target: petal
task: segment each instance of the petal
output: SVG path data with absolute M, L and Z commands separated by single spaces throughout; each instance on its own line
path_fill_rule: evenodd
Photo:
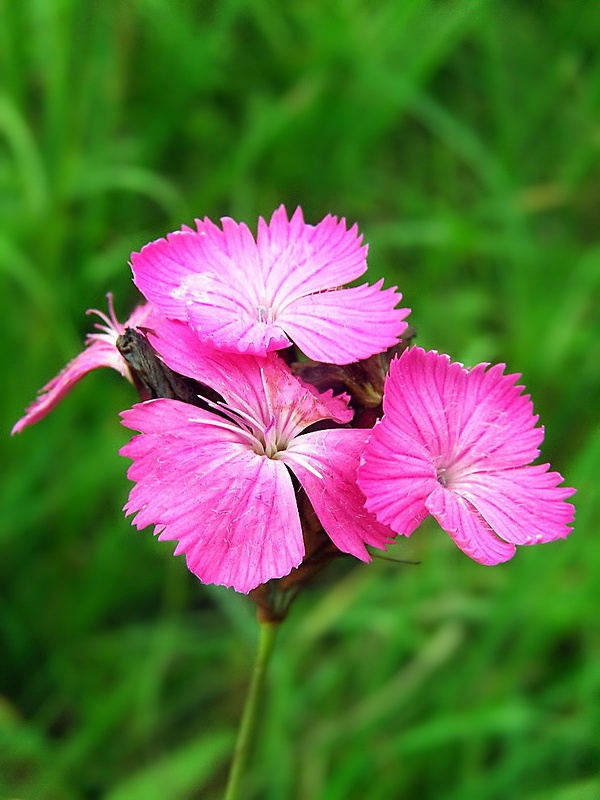
M 127 321 L 122 324 L 115 317 L 112 296 L 109 292 L 108 297 L 109 314 L 93 309 L 88 310 L 87 314 L 96 314 L 102 322 L 94 325 L 97 330 L 86 337 L 85 349 L 62 369 L 60 373 L 56 376 L 41 389 L 37 398 L 29 407 L 25 415 L 13 427 L 11 433 L 17 433 L 27 426 L 36 422 L 47 414 L 71 389 L 77 382 L 89 372 L 99 367 L 109 367 L 114 369 L 133 383 L 127 363 L 120 354 L 116 346 L 117 337 L 128 327 L 151 324 L 159 326 L 162 320 L 155 307 L 148 303 L 135 308 Z
M 308 358 L 333 364 L 346 364 L 369 357 L 398 343 L 398 339 L 408 325 L 403 320 L 411 310 L 394 308 L 401 298 L 394 287 L 382 290 L 382 280 L 372 286 L 366 284 L 356 287 L 307 295 L 294 301 L 278 317 L 278 322 L 288 335 Z
M 178 231 L 168 235 L 165 239 L 159 239 L 145 245 L 139 253 L 135 252 L 131 254 L 131 266 L 134 283 L 144 296 L 158 307 L 170 318 L 186 320 L 187 314 L 184 300 L 177 294 L 179 288 L 189 275 L 200 269 L 203 262 L 202 255 L 202 242 L 194 231 Z
M 431 457 L 423 445 L 401 432 L 388 418 L 384 417 L 373 429 L 364 451 L 362 462 L 358 470 L 358 483 L 366 498 L 366 508 L 374 513 L 380 522 L 388 525 L 397 533 L 408 536 L 414 531 L 427 515 L 426 500 L 437 484 L 435 468 Z
M 462 366 L 457 363 L 451 364 L 448 356 L 439 355 L 434 351 L 427 353 L 419 347 L 413 347 L 403 353 L 403 357 L 392 361 L 384 390 L 384 414 L 390 426 L 419 442 L 430 454 L 432 460 L 453 447 L 462 426 L 462 405 L 459 385 L 463 376 Z
M 218 355 L 212 346 L 200 341 L 195 333 L 186 322 L 171 320 L 165 320 L 158 330 L 152 330 L 148 332 L 148 338 L 154 349 L 171 369 L 185 376 L 195 379 L 201 383 L 209 385 L 213 371 L 212 362 Z
M 188 322 L 194 329 L 199 338 L 224 351 L 266 355 L 269 351 L 285 348 L 291 343 L 278 322 L 260 320 L 261 315 L 267 316 L 269 309 L 260 307 L 257 300 L 252 306 L 247 295 L 240 292 L 240 286 L 247 286 L 248 277 L 241 283 L 232 281 L 228 274 L 218 275 L 206 272 L 190 276 L 180 291 L 186 305 Z
M 246 226 L 227 218 L 221 220 L 222 230 L 208 220 L 197 221 L 198 231 L 182 230 L 147 245 L 130 260 L 137 287 L 170 318 L 189 322 L 200 338 L 223 350 L 261 355 L 289 346 L 291 336 L 309 357 L 333 363 L 349 363 L 382 351 L 395 344 L 406 326 L 403 320 L 409 310 L 394 309 L 401 296 L 392 289 L 381 292 L 381 284 L 339 291 L 338 287 L 360 276 L 366 269 L 366 247 L 362 245 L 355 226 L 347 231 L 345 222 L 329 215 L 316 226 L 304 224 L 301 208 L 297 210 L 289 221 L 283 205 L 273 215 L 269 224 L 260 218 L 256 242 Z
M 384 396 L 384 412 L 399 429 L 421 442 L 429 451 L 436 462 L 448 467 L 460 465 L 472 467 L 488 462 L 495 467 L 516 466 L 531 460 L 539 454 L 538 446 L 543 438 L 543 429 L 534 427 L 538 418 L 534 416 L 529 396 L 521 394 L 523 387 L 514 385 L 519 375 L 503 375 L 504 365 L 497 365 L 487 370 L 485 364 L 479 364 L 469 372 L 456 362 L 452 364 L 448 356 L 412 347 L 392 362 Z
M 331 429 L 305 434 L 296 438 L 280 456 L 298 478 L 326 532 L 339 549 L 364 561 L 370 560 L 365 544 L 385 549 L 393 535 L 389 528 L 378 523 L 374 515 L 364 508 L 365 498 L 356 481 L 356 472 L 368 433 L 365 429 Z
M 465 394 L 463 414 L 464 425 L 461 434 L 461 440 L 470 443 L 464 457 L 472 463 L 482 463 L 493 462 L 494 467 L 505 466 L 518 466 L 533 460 L 539 455 L 539 447 L 544 437 L 543 427 L 535 427 L 539 417 L 533 413 L 533 406 L 529 394 L 523 394 L 524 386 L 514 384 L 521 376 L 517 374 L 503 374 L 506 365 L 499 364 L 486 368 L 487 364 L 479 364 L 465 374 Z
M 548 471 L 550 465 L 544 464 L 470 475 L 468 482 L 460 486 L 460 494 L 470 502 L 499 536 L 506 541 L 520 545 L 528 545 L 564 538 L 572 531 L 568 524 L 574 519 L 574 505 L 563 501 L 574 493 L 575 489 L 558 486 L 564 480 L 560 474 Z
M 111 367 L 124 376 L 129 375 L 127 366 L 114 345 L 104 340 L 94 340 L 77 356 L 66 365 L 57 376 L 50 381 L 41 389 L 38 397 L 28 408 L 25 415 L 13 426 L 11 433 L 21 432 L 24 428 L 38 421 L 53 409 L 56 404 L 72 389 L 75 384 L 89 372 L 100 367 Z
M 256 242 L 245 224 L 239 224 L 226 217 L 221 220 L 222 229 L 207 219 L 196 220 L 197 230 L 186 229 L 168 234 L 166 238 L 149 243 L 138 253 L 132 253 L 131 264 L 135 285 L 171 319 L 186 320 L 195 304 L 209 305 L 225 286 L 224 297 L 229 314 L 241 309 L 256 320 L 257 309 L 263 301 L 258 294 L 262 287 L 260 264 Z M 202 322 L 201 308 L 198 312 L 197 327 Z
M 226 277 L 236 286 L 243 305 L 249 301 L 253 308 L 257 303 L 252 291 L 259 273 L 258 256 L 255 242 L 247 226 L 238 224 L 228 218 L 222 218 L 223 230 L 207 219 L 196 220 L 198 231 L 188 229 L 174 232 L 143 247 L 139 253 L 132 253 L 131 266 L 135 284 L 146 297 L 153 302 L 170 318 L 185 320 L 187 316 L 186 294 L 188 282 L 198 274 L 206 273 Z
M 510 560 L 516 551 L 514 544 L 509 544 L 498 539 L 494 532 L 480 515 L 476 509 L 468 500 L 437 484 L 426 502 L 428 510 L 436 519 L 443 529 L 447 531 L 458 547 L 472 559 L 482 564 L 491 565 Z
M 330 393 L 321 394 L 308 387 L 292 374 L 286 363 L 274 353 L 264 358 L 246 355 L 221 352 L 199 341 L 193 330 L 183 323 L 175 321 L 166 321 L 160 328 L 158 335 L 148 334 L 153 346 L 170 368 L 214 389 L 233 407 L 244 410 L 267 425 L 274 416 L 280 418 L 284 416 L 293 420 L 300 430 L 320 420 L 330 419 L 346 424 L 352 417 L 352 412 L 340 398 L 332 398 Z
M 261 218 L 258 225 L 257 241 L 266 296 L 271 300 L 276 310 L 302 295 L 335 288 L 360 277 L 367 269 L 366 259 L 367 247 L 361 245 L 362 236 L 358 236 L 356 224 L 347 231 L 345 220 L 329 215 L 315 226 L 306 224 L 299 207 L 289 221 L 284 207 L 280 206 L 273 214 L 269 225 Z
M 185 553 L 188 568 L 204 582 L 232 586 L 236 591 L 247 592 L 270 579 L 281 577 L 300 564 L 304 554 L 304 545 L 292 482 L 284 464 L 256 454 L 236 432 L 223 429 L 221 418 L 186 404 L 170 400 L 152 400 L 123 413 L 124 424 L 142 432 L 120 451 L 134 460 L 127 475 L 137 482 L 131 491 L 126 512 L 137 512 L 134 522 L 138 529 L 154 523 L 160 539 L 179 541 L 175 554 Z

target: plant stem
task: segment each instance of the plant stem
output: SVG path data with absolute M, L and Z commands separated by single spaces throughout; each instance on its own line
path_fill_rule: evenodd
M 275 640 L 279 624 L 275 622 L 260 622 L 260 632 L 258 646 L 247 695 L 239 728 L 226 788 L 224 800 L 238 800 L 242 776 L 247 762 L 249 749 L 256 728 L 259 706 L 260 695 L 264 682 L 266 670 Z

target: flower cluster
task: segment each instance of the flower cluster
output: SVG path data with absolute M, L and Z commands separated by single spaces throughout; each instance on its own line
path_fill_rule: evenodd
M 177 540 L 176 553 L 185 553 L 189 569 L 205 583 L 223 584 L 245 593 L 274 580 L 307 573 L 340 552 L 370 561 L 368 546 L 384 549 L 398 533 L 407 537 L 431 514 L 468 556 L 486 565 L 511 559 L 517 545 L 550 541 L 567 536 L 575 509 L 565 501 L 573 492 L 547 464 L 532 465 L 543 437 L 529 397 L 502 365 L 480 364 L 469 370 L 436 352 L 409 346 L 412 333 L 405 320 L 410 309 L 397 308 L 401 293 L 380 283 L 341 288 L 366 272 L 366 249 L 356 229 L 329 215 L 315 226 L 305 223 L 300 208 L 289 218 L 281 206 L 268 223 L 260 218 L 256 238 L 245 225 L 224 217 L 220 227 L 205 219 L 149 244 L 131 258 L 134 283 L 147 300 L 121 325 L 111 306 L 87 341 L 85 350 L 46 386 L 12 431 L 18 431 L 42 418 L 85 373 L 102 365 L 116 369 L 137 387 L 142 401 L 122 414 L 124 425 L 138 432 L 120 452 L 133 460 L 127 476 L 135 483 L 126 506 L 138 529 L 153 524 L 160 539 Z

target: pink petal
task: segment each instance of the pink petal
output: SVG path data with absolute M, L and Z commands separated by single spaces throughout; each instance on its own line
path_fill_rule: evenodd
M 264 355 L 270 351 L 287 347 L 292 343 L 277 321 L 265 321 L 259 317 L 267 315 L 267 310 L 261 315 L 258 300 L 252 306 L 246 294 L 240 292 L 240 286 L 247 286 L 247 278 L 242 282 L 235 283 L 227 273 L 219 275 L 205 272 L 190 276 L 181 292 L 185 300 L 188 321 L 202 340 L 224 351 Z
M 163 315 L 158 309 L 150 303 L 145 303 L 136 307 L 124 323 L 119 323 L 112 310 L 112 297 L 109 295 L 109 309 L 112 315 L 112 323 L 115 335 L 122 333 L 128 327 L 134 328 L 139 327 L 159 327 L 164 319 Z M 97 311 L 89 311 L 87 313 L 98 313 Z M 97 334 L 90 334 L 91 338 Z
M 357 225 L 346 231 L 346 221 L 329 215 L 315 226 L 304 223 L 302 209 L 298 208 L 288 222 L 285 207 L 281 206 L 273 213 L 269 225 L 260 217 L 258 226 L 257 243 L 261 261 L 261 271 L 267 297 L 272 298 L 276 307 L 284 306 L 298 297 L 311 293 L 336 288 L 361 276 L 367 269 L 367 246 L 361 246 L 362 236 L 358 236 Z
M 398 343 L 398 339 L 408 325 L 403 320 L 411 310 L 394 308 L 403 296 L 395 291 L 395 287 L 382 290 L 383 280 L 372 286 L 367 284 L 357 287 L 306 295 L 295 300 L 277 318 L 281 326 L 305 355 L 314 360 L 337 364 L 346 364 L 369 357 Z
M 403 321 L 408 309 L 394 309 L 401 296 L 392 289 L 381 291 L 381 284 L 342 290 L 337 289 L 366 271 L 366 247 L 362 246 L 355 227 L 347 231 L 345 221 L 329 216 L 315 226 L 305 224 L 299 208 L 289 221 L 283 205 L 273 215 L 269 224 L 260 218 L 256 242 L 246 226 L 227 218 L 221 220 L 222 230 L 208 220 L 197 221 L 198 231 L 183 230 L 151 243 L 132 255 L 134 281 L 140 290 L 170 318 L 189 322 L 200 338 L 223 350 L 264 356 L 271 351 L 287 347 L 292 338 L 309 357 L 332 363 L 349 363 L 382 351 L 395 344 L 406 325 Z
M 98 315 L 102 321 L 94 326 L 98 331 L 87 335 L 85 349 L 65 366 L 60 373 L 51 380 L 40 390 L 38 398 L 29 406 L 26 413 L 14 426 L 11 432 L 13 434 L 36 422 L 47 414 L 71 389 L 79 380 L 92 370 L 102 367 L 111 367 L 131 381 L 129 367 L 116 348 L 117 337 L 129 326 L 133 327 L 154 324 L 158 327 L 162 319 L 155 308 L 148 304 L 136 307 L 127 321 L 122 324 L 116 318 L 113 306 L 112 295 L 108 294 L 109 316 L 97 310 L 91 310 L 86 313 Z
M 148 339 L 156 351 L 172 370 L 203 383 L 208 384 L 213 374 L 212 362 L 217 355 L 213 347 L 200 341 L 194 331 L 185 322 L 173 320 L 165 320 L 158 331 L 151 330 L 148 334 Z
M 517 375 L 503 375 L 504 365 L 490 367 L 482 363 L 469 372 L 445 356 L 413 348 L 392 363 L 384 394 L 384 418 L 374 429 L 359 470 L 359 484 L 367 498 L 367 507 L 399 533 L 409 534 L 429 511 L 463 551 L 479 562 L 492 565 L 513 557 L 515 544 L 532 544 L 567 536 L 575 509 L 564 501 L 574 490 L 557 486 L 563 480 L 559 474 L 548 471 L 548 465 L 527 466 L 523 463 L 536 456 L 544 430 L 534 427 L 537 421 L 528 395 L 522 395 L 522 386 L 515 386 Z
M 326 532 L 338 548 L 364 561 L 370 560 L 365 544 L 385 549 L 393 535 L 389 528 L 378 523 L 374 516 L 364 508 L 365 497 L 356 483 L 356 471 L 369 431 L 357 429 L 331 429 L 305 434 L 296 438 L 280 456 L 298 478 Z
M 56 404 L 72 389 L 75 384 L 89 372 L 100 367 L 111 367 L 124 375 L 128 374 L 128 369 L 126 364 L 115 347 L 105 340 L 98 340 L 91 343 L 77 356 L 66 365 L 59 374 L 50 381 L 41 389 L 38 397 L 28 408 L 25 415 L 12 427 L 12 434 L 20 432 L 26 427 L 38 421 L 53 409 Z
M 334 398 L 328 393 L 321 395 L 313 389 L 308 388 L 292 374 L 287 364 L 274 353 L 264 358 L 254 356 L 221 352 L 199 341 L 193 330 L 184 324 L 176 321 L 165 321 L 160 328 L 159 335 L 148 334 L 151 343 L 170 368 L 213 388 L 231 405 L 245 410 L 268 424 L 273 416 L 289 418 L 296 421 L 299 431 L 315 422 L 325 419 L 346 423 L 352 418 L 352 412 L 341 398 Z
M 444 530 L 448 532 L 458 547 L 472 559 L 482 564 L 491 565 L 509 560 L 514 554 L 516 550 L 515 546 L 501 541 L 469 501 L 438 484 L 425 503 L 429 511 L 436 519 Z
M 170 318 L 186 320 L 187 316 L 185 305 L 179 297 L 173 297 L 174 293 L 193 270 L 197 259 L 197 238 L 195 234 L 187 231 L 178 231 L 168 235 L 166 239 L 159 239 L 145 245 L 139 253 L 135 252 L 131 254 L 131 265 L 134 283 L 147 299 L 154 303 Z
M 426 499 L 437 485 L 436 473 L 431 456 L 422 444 L 410 438 L 397 428 L 389 418 L 384 417 L 373 429 L 364 451 L 362 462 L 358 470 L 358 483 L 366 498 L 366 508 L 375 514 L 380 522 L 390 526 L 396 533 L 409 536 L 427 516 Z
M 206 273 L 226 276 L 238 284 L 245 273 L 248 286 L 253 286 L 251 268 L 257 269 L 256 245 L 246 226 L 239 226 L 231 220 L 223 219 L 224 232 L 209 220 L 201 221 L 197 220 L 198 231 L 187 230 L 177 231 L 144 246 L 140 252 L 132 254 L 131 261 L 134 282 L 147 299 L 152 300 L 168 318 L 187 320 L 186 288 L 188 281 L 197 274 Z
M 235 316 L 241 313 L 248 317 L 247 323 L 256 321 L 256 309 L 263 302 L 257 293 L 261 286 L 259 257 L 255 241 L 247 226 L 226 218 L 221 219 L 223 230 L 209 220 L 196 220 L 197 232 L 189 229 L 172 233 L 143 247 L 139 253 L 132 253 L 131 265 L 136 286 L 170 318 L 184 320 L 194 317 L 197 326 L 201 326 L 204 317 L 202 306 L 210 305 L 217 298 L 223 306 L 218 305 L 227 322 L 233 323 Z M 210 310 L 205 309 L 204 313 L 210 318 Z M 217 331 L 216 321 L 211 323 Z
M 292 481 L 283 463 L 256 454 L 241 435 L 213 424 L 224 422 L 214 415 L 178 401 L 154 400 L 136 406 L 123 413 L 124 424 L 142 432 L 120 451 L 134 460 L 127 475 L 137 482 L 131 492 L 125 511 L 137 512 L 134 522 L 139 529 L 154 523 L 160 539 L 179 540 L 174 554 L 185 553 L 188 567 L 204 582 L 228 585 L 241 592 L 247 592 L 264 582 L 287 574 L 302 561 L 304 546 Z
M 225 350 L 263 355 L 270 351 L 286 347 L 291 343 L 279 318 L 289 304 L 306 294 L 334 288 L 359 276 L 366 270 L 366 247 L 361 247 L 355 225 L 350 231 L 346 231 L 345 222 L 329 216 L 316 226 L 306 225 L 299 208 L 288 223 L 285 207 L 281 206 L 273 215 L 269 226 L 261 217 L 256 244 L 245 225 L 239 225 L 229 218 L 223 218 L 223 237 L 205 238 L 203 243 L 228 254 L 231 261 L 223 260 L 219 268 L 189 276 L 175 293 L 185 300 L 189 322 L 202 338 Z
M 479 364 L 466 373 L 464 381 L 465 395 L 464 425 L 461 435 L 461 441 L 470 441 L 468 458 L 471 464 L 492 462 L 495 467 L 517 466 L 535 459 L 539 454 L 539 447 L 544 437 L 543 427 L 535 427 L 539 417 L 533 413 L 533 406 L 529 394 L 523 394 L 524 387 L 516 384 L 520 374 L 503 374 L 506 365 L 499 364 L 486 368 L 487 364 Z
M 575 510 L 573 505 L 564 501 L 574 493 L 575 489 L 558 486 L 564 480 L 560 474 L 548 471 L 549 465 L 545 464 L 474 474 L 457 491 L 474 506 L 486 521 L 503 540 L 520 545 L 529 545 L 565 537 L 572 531 L 568 525 L 573 519 Z
M 543 429 L 534 427 L 538 418 L 533 415 L 529 396 L 521 394 L 523 387 L 514 385 L 519 375 L 502 375 L 504 366 L 499 364 L 487 370 L 485 364 L 479 364 L 469 372 L 458 363 L 451 363 L 447 356 L 413 346 L 392 362 L 384 396 L 384 411 L 397 427 L 408 435 L 419 440 L 429 451 L 436 462 L 447 461 L 444 466 L 467 464 L 472 467 L 489 462 L 496 467 L 515 466 L 531 460 L 539 454 L 538 447 L 543 438 Z

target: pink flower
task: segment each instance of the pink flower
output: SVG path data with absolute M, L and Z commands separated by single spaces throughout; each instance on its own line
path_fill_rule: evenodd
M 100 332 L 87 335 L 85 349 L 64 367 L 62 371 L 41 389 L 37 398 L 29 407 L 24 415 L 13 427 L 11 433 L 21 432 L 24 428 L 36 422 L 46 415 L 71 389 L 77 382 L 89 372 L 100 367 L 109 367 L 114 369 L 133 383 L 128 365 L 116 348 L 117 337 L 124 332 L 126 327 L 134 327 L 147 324 L 150 317 L 155 311 L 150 304 L 137 307 L 126 322 L 122 324 L 116 318 L 111 294 L 108 298 L 109 315 L 94 309 L 87 312 L 95 314 L 102 320 L 102 324 L 93 325 Z
M 469 557 L 483 564 L 495 564 L 512 558 L 517 545 L 533 544 L 567 537 L 574 514 L 574 506 L 563 501 L 576 490 L 559 486 L 563 479 L 557 472 L 548 472 L 549 464 L 527 466 L 539 453 L 538 447 L 543 439 L 543 428 L 537 426 L 529 395 L 522 395 L 523 387 L 514 385 L 520 375 L 503 375 L 504 365 L 479 364 L 469 371 L 445 356 L 414 347 L 392 362 L 384 393 L 384 417 L 373 430 L 357 480 L 367 498 L 366 507 L 398 533 L 409 536 L 430 513 Z
M 347 364 L 383 351 L 396 343 L 407 326 L 404 320 L 410 310 L 394 308 L 402 296 L 392 288 L 381 290 L 383 280 L 375 284 L 343 289 L 339 287 L 361 276 L 366 270 L 366 246 L 362 246 L 355 226 L 346 231 L 345 221 L 329 215 L 316 226 L 305 224 L 300 207 L 289 221 L 283 206 L 273 213 L 269 225 L 260 217 L 256 241 L 245 224 L 239 224 L 227 217 L 222 219 L 222 230 L 208 219 L 196 220 L 197 231 L 186 227 L 147 245 L 138 253 L 131 254 L 134 282 L 144 295 L 170 318 L 188 322 L 201 339 L 222 350 L 260 355 L 289 346 L 293 342 L 311 359 L 338 364 Z
M 133 521 L 139 529 L 153 523 L 160 540 L 179 540 L 174 554 L 186 553 L 187 567 L 205 583 L 224 584 L 244 593 L 273 578 L 283 577 L 302 562 L 305 550 L 292 474 L 304 489 L 325 531 L 339 549 L 364 561 L 371 560 L 364 544 L 385 547 L 391 533 L 364 509 L 364 498 L 355 481 L 356 470 L 369 431 L 342 427 L 307 431 L 308 427 L 327 419 L 343 424 L 353 417 L 344 400 L 325 394 L 317 396 L 292 375 L 285 363 L 274 354 L 264 357 L 223 353 L 204 346 L 186 325 L 174 321 L 152 340 L 171 369 L 182 372 L 219 392 L 224 400 L 218 403 L 207 401 L 213 412 L 176 400 L 158 399 L 139 404 L 122 414 L 125 426 L 141 431 L 120 452 L 134 460 L 127 475 L 135 482 L 125 510 L 137 513 Z

